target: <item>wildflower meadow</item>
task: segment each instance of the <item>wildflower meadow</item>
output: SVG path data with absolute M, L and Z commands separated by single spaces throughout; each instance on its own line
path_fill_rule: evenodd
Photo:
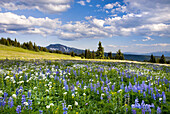
M 166 66 L 162 66 L 150 64 L 144 64 L 104 62 L 73 61 L 32 61 L 10 60 L 2 60 L 0 63 L 0 113 L 3 114 L 65 114 L 114 114 L 157 114 L 168 114 L 170 111 L 170 67 Z

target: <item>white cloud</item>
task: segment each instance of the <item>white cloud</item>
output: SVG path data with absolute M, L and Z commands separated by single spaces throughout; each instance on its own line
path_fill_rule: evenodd
M 159 43 L 157 44 L 136 44 L 136 46 L 139 46 L 144 47 L 144 46 L 148 47 L 155 46 L 159 46 L 163 47 L 170 46 L 170 44 L 166 43 Z
M 85 4 L 86 6 L 85 1 L 79 1 L 76 3 L 78 3 L 83 6 L 85 6 Z
M 86 2 L 90 3 L 92 1 L 90 0 L 86 0 Z
M 108 45 L 105 47 L 117 48 L 117 47 L 121 48 L 125 48 L 129 46 L 122 45 L 124 46 L 118 45 Z
M 102 20 L 94 18 L 92 21 L 93 24 L 99 27 L 103 27 L 103 26 L 105 22 L 106 21 Z
M 145 39 L 141 40 L 143 41 L 147 41 L 151 40 L 151 41 L 155 39 L 150 38 L 152 37 L 146 36 Z
M 4 8 L 8 10 L 16 10 L 21 9 L 19 10 L 28 9 L 36 9 L 43 12 L 50 13 L 58 13 L 68 10 L 70 7 L 71 9 L 70 2 L 71 4 L 72 0 L 35 0 L 37 1 L 33 0 L 15 0 L 17 1 L 13 0 L 1 0 L 0 3 L 0 8 Z
M 114 6 L 114 4 L 107 4 L 103 7 L 106 9 L 112 9 Z
M 95 6 L 99 8 L 100 6 L 100 4 L 98 4 Z

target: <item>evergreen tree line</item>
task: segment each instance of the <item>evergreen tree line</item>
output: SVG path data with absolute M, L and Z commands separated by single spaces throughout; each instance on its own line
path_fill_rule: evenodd
M 49 50 L 45 47 L 37 46 L 34 42 L 34 45 L 30 40 L 29 42 L 25 42 L 22 44 L 15 39 L 16 40 L 10 40 L 12 39 L 8 38 L 7 39 L 2 37 L 0 40 L 0 44 L 7 45 L 8 46 L 12 46 L 26 49 L 38 52 L 41 51 L 52 53 L 56 53 L 60 54 L 71 55 L 72 57 L 76 56 L 80 56 L 82 55 L 78 55 L 73 52 L 69 53 L 64 52 L 63 54 L 62 51 L 56 50 Z
M 166 59 L 164 55 L 161 56 L 161 58 L 156 59 L 154 55 L 153 57 L 153 54 L 151 54 L 151 58 L 150 58 L 149 62 L 156 63 L 160 63 L 164 64 L 165 63 L 170 64 L 170 61 L 166 61 Z
M 99 42 L 97 51 L 95 53 L 94 49 L 91 53 L 90 49 L 86 49 L 85 51 L 85 55 L 83 52 L 81 56 L 82 58 L 91 59 L 115 59 L 124 60 L 124 56 L 122 52 L 120 51 L 122 50 L 117 50 L 119 51 L 115 54 L 117 55 L 113 57 L 112 54 L 112 52 L 110 52 L 109 51 L 108 56 L 104 56 L 104 48 L 102 46 L 101 42 Z

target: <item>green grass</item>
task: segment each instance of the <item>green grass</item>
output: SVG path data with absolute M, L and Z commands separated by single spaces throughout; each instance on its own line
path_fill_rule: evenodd
M 58 54 L 54 53 L 40 52 L 31 51 L 26 49 L 10 46 L 1 45 L 0 43 L 0 59 L 7 59 L 5 58 L 12 59 L 28 60 L 33 59 L 41 59 L 54 60 L 58 60 L 56 59 L 61 60 L 61 59 L 68 60 L 78 60 L 89 61 L 93 61 L 110 62 L 125 62 L 130 63 L 147 64 L 156 64 L 170 66 L 170 64 L 162 64 L 156 63 L 142 62 L 126 60 L 116 60 L 100 59 L 82 59 L 79 57 L 71 57 L 70 55 Z
M 59 54 L 53 53 L 41 52 L 37 52 L 28 50 L 21 48 L 11 46 L 7 46 L 3 45 L 0 44 L 0 59 L 7 59 L 5 58 L 12 59 L 22 59 L 20 60 L 24 59 L 22 60 L 37 59 L 46 59 L 50 60 L 63 59 L 69 59 L 73 60 L 82 59 L 79 57 L 72 57 L 69 55 Z

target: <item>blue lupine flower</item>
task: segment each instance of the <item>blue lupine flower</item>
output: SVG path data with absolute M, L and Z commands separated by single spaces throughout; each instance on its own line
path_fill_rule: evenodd
M 99 94 L 99 90 L 97 90 L 97 94 Z
M 39 110 L 39 114 L 43 114 L 43 111 L 41 110 Z
M 136 114 L 136 110 L 132 109 L 132 113 L 135 114 Z
M 156 100 L 156 97 L 154 93 L 153 95 L 153 99 Z
M 28 100 L 28 109 L 31 109 L 32 110 L 31 104 L 32 106 L 32 100 Z
M 4 107 L 6 103 L 6 102 L 3 97 L 0 97 L 0 106 L 3 106 Z
M 134 77 L 134 84 L 136 81 L 136 77 Z
M 128 89 L 126 84 L 125 88 L 125 92 L 128 92 Z
M 164 90 L 162 93 L 163 99 L 163 103 L 166 103 L 166 98 Z
M 124 90 L 122 89 L 124 89 L 124 84 L 122 82 L 120 89 Z
M 157 110 L 157 114 L 161 114 L 161 109 L 158 105 Z
M 21 103 L 22 101 L 22 105 L 25 101 L 26 103 L 25 95 L 22 95 L 21 101 L 22 99 Z
M 31 96 L 31 91 L 29 89 L 28 94 L 28 96 L 26 97 L 30 98 Z
M 143 108 L 142 110 L 142 114 L 145 114 L 145 110 Z
M 112 91 L 114 91 L 114 89 L 115 85 L 113 83 L 112 87 Z
M 4 92 L 4 99 L 6 99 L 8 95 L 8 93 Z
M 21 113 L 21 107 L 22 106 L 18 105 L 16 111 L 18 114 Z
M 63 114 L 67 114 L 67 112 L 68 108 L 64 107 L 63 110 L 64 111 Z
M 13 98 L 11 96 L 8 101 L 8 104 L 11 109 L 14 105 L 13 104 Z
M 145 99 L 146 97 L 146 95 L 144 91 L 143 95 Z

